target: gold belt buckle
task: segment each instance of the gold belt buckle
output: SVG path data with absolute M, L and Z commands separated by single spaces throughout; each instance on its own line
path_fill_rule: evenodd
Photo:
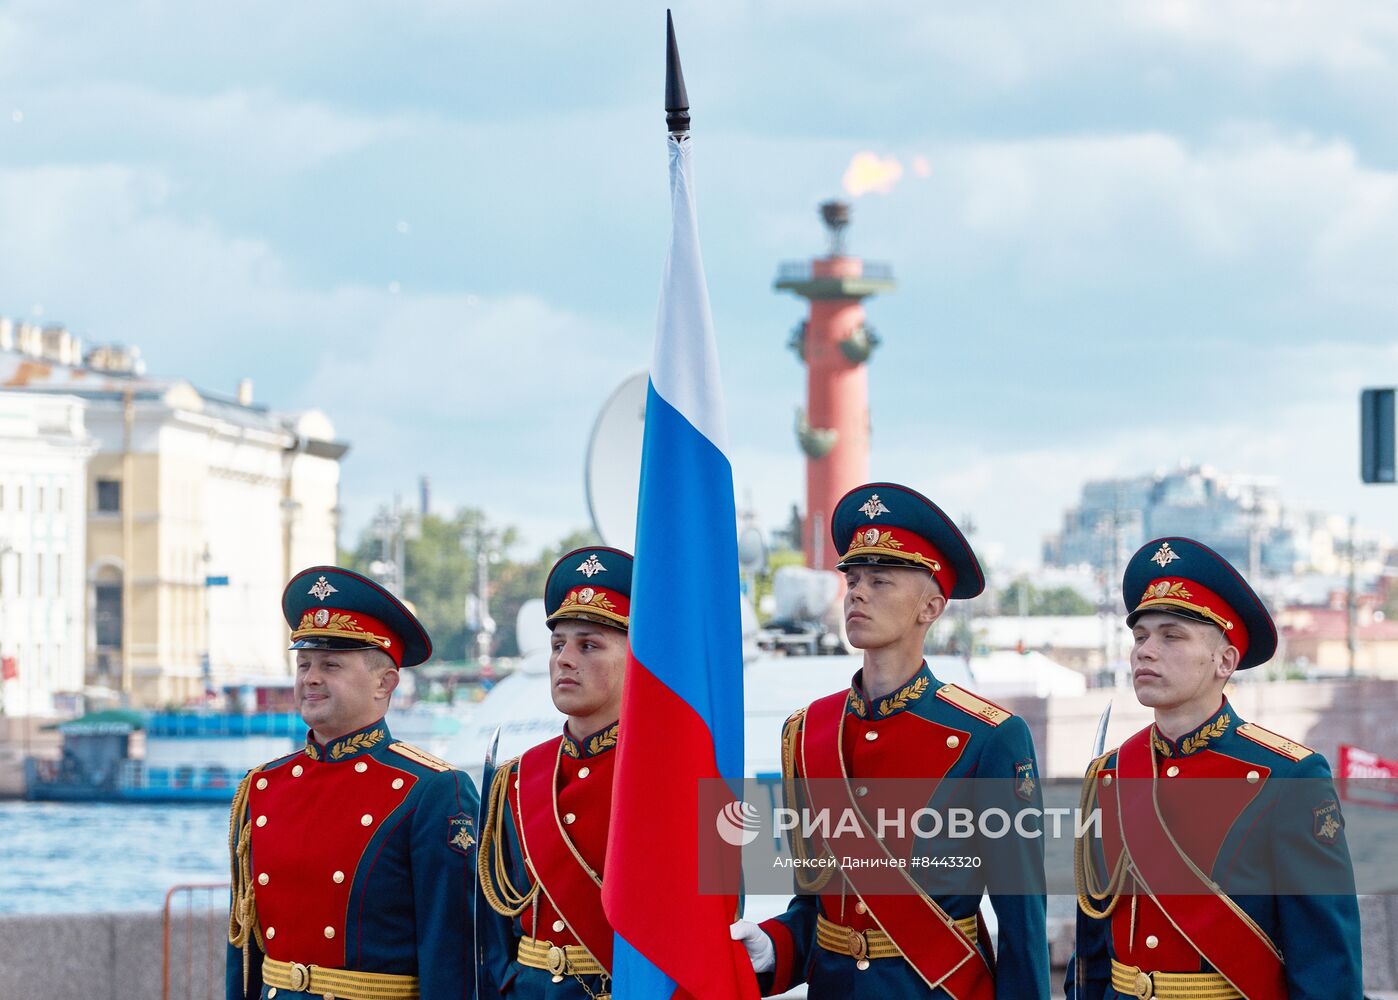
M 567 959 L 565 949 L 555 945 L 550 947 L 547 953 L 547 965 L 555 983 L 562 981 L 563 975 L 567 968 Z
M 856 961 L 856 967 L 862 971 L 869 969 L 868 952 L 868 943 L 865 934 L 855 929 L 848 929 L 848 943 L 851 955 Z
M 1154 991 L 1151 974 L 1143 971 L 1138 971 L 1134 983 L 1134 988 L 1135 996 L 1141 1000 L 1153 1000 Z
M 309 984 L 311 976 L 310 969 L 307 965 L 299 963 L 291 963 L 289 972 L 290 976 L 290 990 L 297 992 L 304 991 Z

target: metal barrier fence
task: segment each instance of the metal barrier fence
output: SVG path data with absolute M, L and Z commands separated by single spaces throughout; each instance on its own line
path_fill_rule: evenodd
M 162 1000 L 216 1000 L 224 995 L 224 971 L 229 890 L 229 883 L 177 884 L 166 893 L 162 917 Z

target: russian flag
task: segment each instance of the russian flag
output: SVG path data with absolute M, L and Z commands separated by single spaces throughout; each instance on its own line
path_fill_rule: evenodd
M 700 786 L 707 779 L 725 779 L 739 791 L 744 771 L 741 625 L 734 494 L 715 344 L 700 251 L 690 170 L 690 139 L 673 135 L 668 139 L 673 229 L 663 283 L 645 420 L 631 604 L 630 659 L 624 692 L 603 893 L 605 911 L 615 931 L 613 994 L 618 1000 L 757 998 L 756 981 L 742 945 L 731 940 L 728 928 L 737 913 L 737 895 L 701 894 L 698 875 Z

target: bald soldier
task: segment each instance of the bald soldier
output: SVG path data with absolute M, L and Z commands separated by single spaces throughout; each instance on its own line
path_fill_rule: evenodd
M 238 788 L 231 816 L 232 894 L 226 988 L 227 999 L 469 1000 L 475 989 L 469 904 L 474 890 L 477 793 L 471 778 L 430 754 L 393 737 L 384 718 L 402 670 L 425 662 L 431 655 L 431 640 L 409 608 L 373 581 L 347 569 L 319 565 L 299 573 L 285 588 L 282 605 L 296 655 L 295 700 L 309 731 L 303 748 L 251 770 Z

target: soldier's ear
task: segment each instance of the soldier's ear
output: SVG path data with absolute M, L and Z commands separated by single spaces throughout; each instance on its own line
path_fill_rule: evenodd
M 392 694 L 398 685 L 400 680 L 400 670 L 396 667 L 390 667 L 381 671 L 378 680 L 379 693 L 386 697 Z
M 1220 658 L 1215 674 L 1225 680 L 1229 679 L 1237 669 L 1240 659 L 1239 649 L 1231 643 L 1225 640 L 1222 644 L 1219 652 Z
M 918 620 L 930 625 L 939 619 L 948 608 L 948 599 L 939 592 L 934 590 L 934 593 L 928 596 Z

